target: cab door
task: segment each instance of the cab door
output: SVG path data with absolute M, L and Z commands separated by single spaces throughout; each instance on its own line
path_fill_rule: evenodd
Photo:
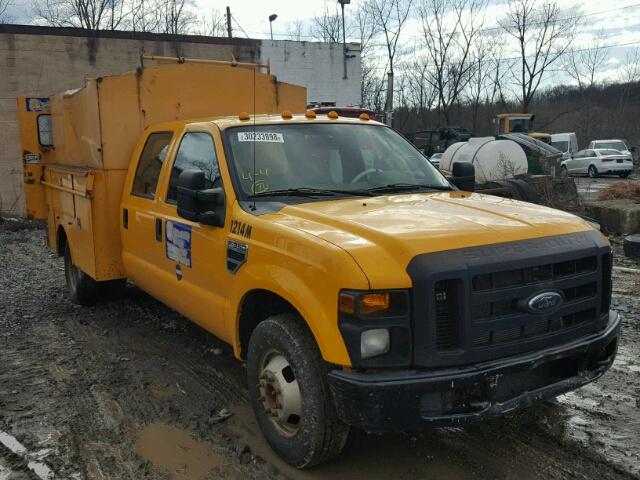
M 224 228 L 204 225 L 179 217 L 177 213 L 177 191 L 178 179 L 181 172 L 188 169 L 196 169 L 205 172 L 205 188 L 222 187 L 220 168 L 216 151 L 216 142 L 211 131 L 185 131 L 179 141 L 174 158 L 165 167 L 162 177 L 162 200 L 158 203 L 156 213 L 162 224 L 162 241 L 164 248 L 162 264 L 163 274 L 169 288 L 165 298 L 172 307 L 217 336 L 228 341 L 232 340 L 224 327 L 224 309 L 230 277 L 226 267 L 227 247 L 227 233 Z

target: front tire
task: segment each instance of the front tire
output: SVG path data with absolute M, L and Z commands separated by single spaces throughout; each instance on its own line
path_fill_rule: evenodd
M 598 176 L 598 172 L 595 166 L 594 165 L 590 165 L 588 169 L 588 176 L 591 178 L 597 178 Z
M 349 428 L 338 419 L 328 385 L 326 369 L 319 350 L 312 335 L 298 316 L 289 314 L 272 316 L 259 324 L 253 332 L 249 342 L 247 360 L 248 390 L 255 416 L 264 435 L 273 450 L 287 463 L 297 468 L 304 468 L 324 462 L 340 453 L 347 439 Z
M 64 257 L 65 277 L 71 299 L 74 303 L 85 306 L 93 305 L 99 301 L 123 295 L 126 288 L 126 279 L 120 279 L 100 282 L 95 280 L 73 264 L 69 244 L 65 245 Z

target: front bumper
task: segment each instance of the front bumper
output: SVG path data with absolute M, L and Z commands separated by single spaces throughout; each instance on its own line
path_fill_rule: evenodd
M 455 425 L 503 415 L 515 409 L 529 406 L 536 402 L 573 390 L 596 379 L 605 373 L 614 361 L 620 328 L 620 316 L 611 310 L 608 324 L 604 330 L 562 345 L 527 354 L 461 368 L 426 370 L 408 370 L 370 373 L 335 370 L 329 374 L 329 382 L 339 418 L 347 424 L 372 432 L 408 431 L 440 426 Z

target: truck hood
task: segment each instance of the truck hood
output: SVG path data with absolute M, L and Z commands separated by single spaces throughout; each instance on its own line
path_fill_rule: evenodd
M 579 232 L 594 228 L 589 223 L 573 215 L 557 210 L 537 205 L 494 196 L 455 191 L 432 193 L 408 194 L 314 202 L 284 207 L 273 219 L 276 223 L 303 231 L 321 238 L 344 249 L 351 254 L 367 276 L 372 288 L 402 288 L 412 286 L 405 268 L 414 256 L 425 253 Z

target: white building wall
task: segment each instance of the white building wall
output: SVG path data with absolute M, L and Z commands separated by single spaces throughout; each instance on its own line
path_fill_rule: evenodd
M 347 71 L 347 78 L 343 79 L 343 44 L 334 44 L 314 42 L 280 41 L 261 40 L 260 57 L 261 62 L 271 61 L 271 71 L 281 81 L 306 86 L 308 94 L 308 103 L 333 102 L 338 106 L 360 105 L 361 101 L 361 70 L 359 44 L 348 44 Z

